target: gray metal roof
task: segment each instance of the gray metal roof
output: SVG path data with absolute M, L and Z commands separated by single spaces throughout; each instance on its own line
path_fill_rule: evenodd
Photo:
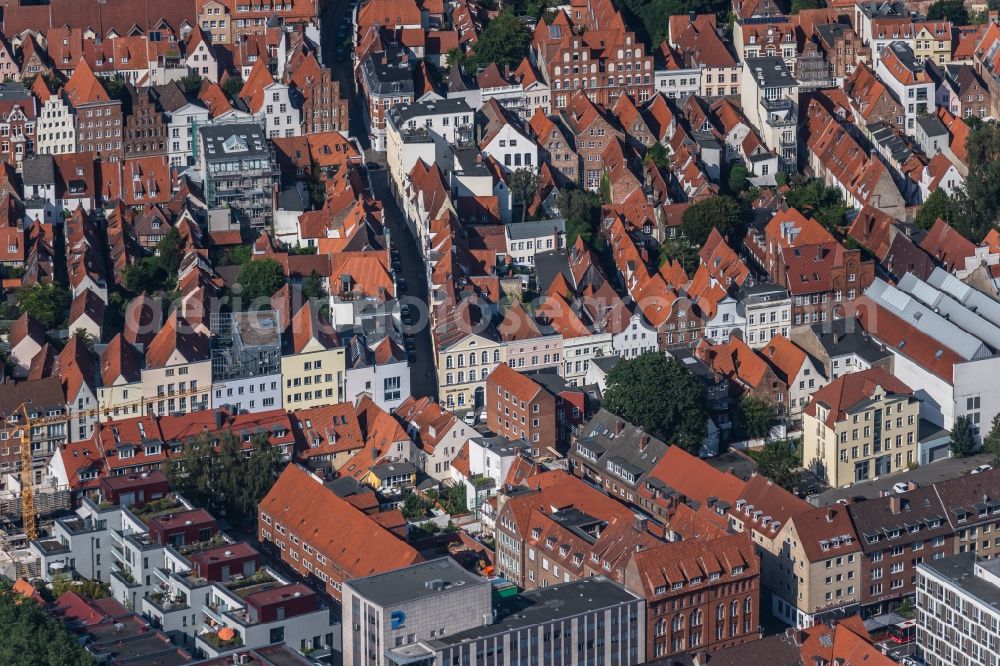
M 948 582 L 966 594 L 980 601 L 982 605 L 991 607 L 994 613 L 1000 614 L 1000 588 L 993 582 L 976 574 L 976 566 L 981 567 L 986 574 L 995 578 L 1000 576 L 1000 560 L 993 559 L 989 560 L 977 559 L 976 553 L 963 553 L 958 555 L 937 560 L 929 560 L 918 564 L 918 570 L 922 569 L 928 574 Z
M 602 609 L 610 608 L 635 601 L 639 598 L 627 589 L 600 575 L 575 581 L 537 589 L 520 594 L 500 609 L 501 615 L 496 623 L 472 628 L 440 639 L 426 641 L 429 646 L 438 649 L 503 633 L 522 628 L 542 625 Z
M 473 110 L 464 97 L 447 99 L 438 99 L 406 104 L 399 104 L 391 107 L 389 114 L 394 121 L 397 127 L 401 127 L 411 119 L 455 113 L 470 113 L 470 123 Z
M 769 56 L 767 57 L 747 58 L 745 62 L 748 69 L 760 86 L 765 87 L 786 87 L 798 85 L 796 81 L 782 59 L 778 57 Z
M 513 240 L 523 240 L 536 238 L 550 234 L 554 232 L 565 233 L 565 219 L 551 219 L 549 220 L 529 221 L 517 223 L 511 223 L 506 225 L 507 236 Z
M 374 53 L 365 58 L 362 64 L 362 73 L 366 86 L 372 95 L 389 95 L 412 96 L 414 92 L 413 67 L 413 62 L 404 56 L 402 49 L 390 49 L 382 53 Z
M 23 162 L 23 181 L 24 185 L 55 185 L 55 178 L 54 159 L 52 155 L 42 154 L 27 158 Z
M 977 290 L 967 285 L 950 273 L 936 266 L 926 281 L 935 287 L 944 292 L 973 312 L 1000 327 L 1000 302 Z
M 205 160 L 210 161 L 223 161 L 253 158 L 268 158 L 269 154 L 267 140 L 260 125 L 253 123 L 236 123 L 234 124 L 212 125 L 199 128 L 205 151 Z
M 966 360 L 988 357 L 990 352 L 980 339 L 965 331 L 924 305 L 919 301 L 905 292 L 892 286 L 877 277 L 864 294 L 880 305 L 944 346 L 952 350 Z
M 995 350 L 1000 349 L 1000 328 L 983 318 L 975 311 L 968 308 L 950 295 L 923 281 L 910 272 L 902 277 L 896 287 L 916 298 L 929 308 L 963 330 L 971 334 Z
M 917 123 L 927 135 L 931 137 L 938 136 L 944 136 L 948 135 L 948 130 L 940 120 L 935 116 L 921 116 L 916 119 Z
M 489 582 L 463 568 L 452 557 L 443 557 L 396 570 L 361 578 L 351 580 L 347 583 L 361 596 L 374 604 L 384 607 L 389 607 L 454 590 L 458 588 L 470 587 L 478 585 L 489 586 Z

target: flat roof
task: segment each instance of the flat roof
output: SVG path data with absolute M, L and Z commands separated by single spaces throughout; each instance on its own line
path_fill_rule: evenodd
M 975 574 L 975 567 L 978 566 L 994 576 L 1000 576 L 1000 560 L 994 559 L 977 561 L 975 553 L 965 553 L 937 560 L 924 561 L 917 567 L 924 567 L 938 577 L 947 581 L 963 592 L 977 599 L 1000 613 L 1000 587 L 993 583 L 980 577 Z
M 494 624 L 475 627 L 440 639 L 428 641 L 428 645 L 438 649 L 526 627 L 535 626 L 638 600 L 637 596 L 622 586 L 603 576 L 595 576 L 575 581 L 529 591 L 510 598 L 501 605 L 499 618 Z
M 513 240 L 523 240 L 535 238 L 556 232 L 561 233 L 565 233 L 565 220 L 560 218 L 553 219 L 512 223 L 506 225 L 507 234 Z
M 458 587 L 489 585 L 486 580 L 466 570 L 450 557 L 443 557 L 396 570 L 347 581 L 357 594 L 382 607 L 389 607 L 454 590 Z
M 748 69 L 761 86 L 768 87 L 785 87 L 797 85 L 797 82 L 781 58 L 773 56 L 764 56 L 766 57 L 748 58 L 745 61 Z
M 268 150 L 267 142 L 262 127 L 254 123 L 236 123 L 232 124 L 203 126 L 199 128 L 205 151 L 205 158 L 209 161 L 219 161 L 249 158 L 268 158 L 270 154 Z

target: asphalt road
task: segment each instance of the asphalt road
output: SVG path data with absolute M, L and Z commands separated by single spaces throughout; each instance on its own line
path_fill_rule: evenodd
M 345 48 L 345 59 L 337 60 L 336 49 L 353 31 L 351 20 L 354 4 L 346 0 L 337 0 L 326 4 L 326 10 L 321 17 L 321 47 L 324 64 L 332 70 L 334 77 L 340 82 L 341 96 L 346 96 L 349 102 L 349 119 L 350 135 L 358 140 L 366 150 L 370 144 L 364 111 L 361 107 L 361 99 L 357 93 L 350 50 Z M 338 27 L 347 22 L 346 35 L 337 37 Z
M 913 481 L 923 487 L 939 481 L 950 479 L 967 474 L 975 467 L 982 464 L 991 464 L 993 454 L 980 454 L 964 458 L 948 458 L 918 467 L 914 470 L 881 477 L 877 480 L 855 484 L 848 488 L 834 488 L 809 498 L 810 502 L 819 507 L 834 503 L 838 500 L 861 496 L 871 499 L 879 497 L 882 491 L 889 491 L 894 484 L 901 481 Z
M 426 270 L 422 254 L 418 251 L 416 240 L 410 232 L 404 220 L 404 216 L 390 190 L 388 183 L 388 173 L 383 165 L 376 169 L 368 169 L 374 196 L 383 203 L 384 221 L 390 235 L 390 245 L 400 253 L 401 273 L 407 288 L 405 293 L 396 293 L 403 304 L 410 300 L 410 308 L 414 315 L 414 326 L 404 326 L 404 333 L 410 333 L 415 344 L 415 350 L 410 362 L 411 376 L 411 393 L 414 397 L 437 396 L 436 372 L 430 334 Z

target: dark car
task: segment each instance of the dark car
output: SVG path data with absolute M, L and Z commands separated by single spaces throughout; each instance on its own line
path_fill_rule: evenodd
M 407 284 L 405 278 L 398 278 L 396 284 L 397 290 L 400 292 L 405 293 L 407 289 Z

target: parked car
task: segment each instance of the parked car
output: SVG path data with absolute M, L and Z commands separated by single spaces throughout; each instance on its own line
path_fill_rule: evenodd
M 993 469 L 991 465 L 987 464 L 981 464 L 973 469 L 971 472 L 973 474 L 990 471 Z
M 473 410 L 466 413 L 463 418 L 464 423 L 465 423 L 471 427 L 475 426 L 478 420 L 477 411 Z
M 907 492 L 910 488 L 910 483 L 903 481 L 894 484 L 892 487 L 893 492 L 898 493 L 902 493 Z
M 396 280 L 396 285 L 398 292 L 405 293 L 407 289 L 407 284 L 405 278 L 400 278 Z

